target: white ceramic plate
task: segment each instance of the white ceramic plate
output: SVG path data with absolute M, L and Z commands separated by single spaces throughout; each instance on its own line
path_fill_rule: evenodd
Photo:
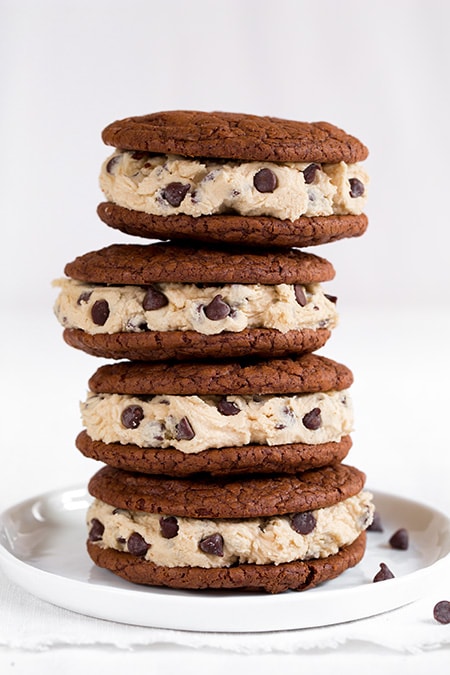
M 93 565 L 85 550 L 86 529 L 83 518 L 90 499 L 84 487 L 46 493 L 11 507 L 0 516 L 0 565 L 10 578 L 29 592 L 51 603 L 86 615 L 119 622 L 152 627 L 188 630 L 231 632 L 253 632 L 294 629 L 333 624 L 375 615 L 407 604 L 419 598 L 433 584 L 449 574 L 450 553 L 450 520 L 443 514 L 423 504 L 384 493 L 374 493 L 376 506 L 384 525 L 384 533 L 369 532 L 367 552 L 362 562 L 336 579 L 303 593 L 289 592 L 278 594 L 201 591 L 181 591 L 133 585 Z M 391 534 L 400 527 L 408 528 L 411 543 L 407 551 L 393 550 L 387 543 Z M 393 580 L 371 583 L 381 561 L 386 563 L 396 576 Z

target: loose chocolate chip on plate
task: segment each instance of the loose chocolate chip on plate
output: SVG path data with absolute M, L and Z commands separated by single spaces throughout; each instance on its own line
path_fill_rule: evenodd
M 304 178 L 306 184 L 310 184 L 314 182 L 316 176 L 316 172 L 321 168 L 318 164 L 314 163 L 313 163 L 309 165 L 303 170 L 303 174 Z
M 409 545 L 409 538 L 408 531 L 404 528 L 400 528 L 390 537 L 389 542 L 390 546 L 395 549 L 403 550 L 407 550 Z
M 190 188 L 190 184 L 185 184 L 178 182 L 172 182 L 165 187 L 162 192 L 162 196 L 171 206 L 176 207 L 180 206 L 180 205 L 186 196 Z
M 150 546 L 140 534 L 135 532 L 130 535 L 127 545 L 129 553 L 136 556 L 145 556 Z
M 239 407 L 233 402 L 229 401 L 228 402 L 226 398 L 222 398 L 217 405 L 217 408 L 220 413 L 225 416 L 230 416 L 237 415 L 241 411 Z
M 298 304 L 303 307 L 307 304 L 307 299 L 304 290 L 303 286 L 299 284 L 295 284 L 294 287 L 295 297 Z
M 77 304 L 80 305 L 83 303 L 87 303 L 89 300 L 92 294 L 92 291 L 86 291 L 82 293 L 81 293 L 77 300 Z
M 195 433 L 187 417 L 183 417 L 180 421 L 176 426 L 176 440 L 191 440 L 195 437 Z
M 435 620 L 442 624 L 446 624 L 450 623 L 450 602 L 445 600 L 439 602 L 434 606 L 433 613 Z
M 365 189 L 364 185 L 359 179 L 355 178 L 351 178 L 350 180 L 349 178 L 350 188 L 350 195 L 352 198 L 356 198 L 362 196 L 364 193 Z
M 369 531 L 379 532 L 383 532 L 383 528 L 381 520 L 379 513 L 375 511 L 372 522 L 367 529 Z
M 142 303 L 143 309 L 147 311 L 151 311 L 159 309 L 167 305 L 169 301 L 167 297 L 160 291 L 151 285 L 147 290 Z
M 89 541 L 94 542 L 101 540 L 105 529 L 103 524 L 98 519 L 94 518 L 91 521 L 91 526 L 89 532 L 89 536 L 88 534 Z
M 209 304 L 204 307 L 204 312 L 208 319 L 215 321 L 221 320 L 225 318 L 230 314 L 231 308 L 228 304 L 223 301 L 222 295 L 218 294 L 213 299 Z
M 165 538 L 169 539 L 177 536 L 179 528 L 177 519 L 173 516 L 168 516 L 166 517 L 161 517 L 159 521 L 160 525 L 161 535 Z
M 312 512 L 308 511 L 309 512 L 304 512 L 293 515 L 291 519 L 290 524 L 293 530 L 300 534 L 305 535 L 311 533 L 314 529 L 316 525 L 316 520 Z
M 221 557 L 223 557 L 223 546 L 224 542 L 223 538 L 219 533 L 215 533 L 203 539 L 199 543 L 199 547 L 203 552 Z
M 277 176 L 275 174 L 271 169 L 267 168 L 263 168 L 258 171 L 255 175 L 253 179 L 253 183 L 255 188 L 261 193 L 272 193 L 276 188 L 278 184 Z
M 110 313 L 109 306 L 107 301 L 103 299 L 96 301 L 93 305 L 91 309 L 91 316 L 93 321 L 96 325 L 103 326 L 106 322 L 108 318 Z
M 144 416 L 144 412 L 142 407 L 138 405 L 130 405 L 124 409 L 121 415 L 121 421 L 124 427 L 130 429 L 134 429 L 138 427 Z
M 322 423 L 321 412 L 320 408 L 315 408 L 306 414 L 305 414 L 302 420 L 303 423 L 306 428 L 311 430 L 315 430 L 319 429 Z
M 385 563 L 381 562 L 380 565 L 380 569 L 373 579 L 373 582 L 377 582 L 389 579 L 394 578 L 394 575 Z

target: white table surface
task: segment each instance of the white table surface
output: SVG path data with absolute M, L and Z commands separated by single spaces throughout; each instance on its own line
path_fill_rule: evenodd
M 450 371 L 447 343 L 450 326 L 450 312 L 431 308 L 420 313 L 405 308 L 369 310 L 346 306 L 340 306 L 341 323 L 322 353 L 347 365 L 354 371 L 355 381 L 352 390 L 355 413 L 354 445 L 348 460 L 367 473 L 369 487 L 424 502 L 445 513 L 450 514 L 450 458 L 448 434 L 448 386 Z M 86 482 L 100 465 L 82 457 L 74 447 L 74 439 L 80 428 L 78 401 L 84 398 L 88 378 L 102 362 L 70 348 L 62 341 L 60 329 L 48 307 L 23 316 L 19 310 L 2 333 L 1 443 L 3 463 L 0 511 L 35 494 Z M 449 645 L 413 654 L 386 649 L 370 644 L 348 642 L 335 649 L 314 649 L 297 653 L 238 654 L 216 649 L 194 649 L 172 645 L 155 645 L 126 650 L 111 646 L 52 646 L 46 650 L 37 652 L 4 645 L 0 647 L 0 673 L 48 673 L 51 667 L 68 674 L 99 663 L 110 672 L 146 667 L 148 672 L 194 672 L 213 667 L 215 673 L 254 667 L 262 673 L 272 672 L 275 667 L 294 672 L 300 667 L 319 673 L 342 667 L 348 672 L 381 670 L 386 673 L 404 667 L 411 673 L 423 673 L 426 667 L 440 667 L 450 662 Z M 430 601 L 450 597 L 450 579 L 440 597 L 430 597 Z

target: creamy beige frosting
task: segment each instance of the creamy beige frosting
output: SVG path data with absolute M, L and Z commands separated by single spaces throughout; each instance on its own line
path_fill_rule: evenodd
M 108 443 L 134 444 L 140 447 L 175 448 L 185 453 L 196 453 L 206 449 L 256 444 L 273 445 L 296 443 L 316 444 L 338 440 L 352 431 L 353 414 L 351 401 L 348 390 L 286 396 L 180 396 L 157 395 L 149 398 L 118 394 L 99 394 L 89 393 L 86 401 L 81 404 L 82 421 L 90 438 Z M 229 411 L 236 414 L 224 414 L 220 411 Z
M 334 214 L 361 214 L 366 203 L 368 176 L 360 165 L 343 163 L 317 165 L 317 171 L 303 173 L 312 163 L 237 162 L 208 159 L 190 159 L 174 155 L 152 155 L 147 153 L 117 150 L 103 163 L 100 178 L 100 186 L 107 199 L 123 207 L 155 215 L 187 214 L 195 217 L 231 211 L 246 216 L 270 216 L 293 221 L 301 216 L 326 216 Z M 276 185 L 272 191 L 260 191 L 254 186 L 255 175 L 263 169 L 268 169 L 274 174 Z M 175 198 L 167 195 L 166 188 L 175 182 L 181 191 Z M 364 191 L 351 189 L 354 178 L 361 182 Z
M 163 283 L 153 286 L 167 298 L 167 304 L 159 309 L 144 310 L 143 305 L 147 289 L 140 286 L 112 286 L 88 284 L 65 278 L 54 282 L 61 290 L 54 307 L 57 318 L 64 327 L 81 329 L 90 334 L 124 332 L 190 330 L 205 334 L 218 334 L 226 331 L 239 332 L 247 328 L 262 327 L 275 329 L 283 333 L 293 329 L 316 329 L 320 327 L 334 328 L 337 323 L 336 305 L 324 293 L 319 283 L 302 286 L 305 296 L 306 304 L 302 307 L 296 299 L 296 287 L 287 284 L 273 285 L 248 285 L 238 284 L 199 287 L 195 284 Z M 230 308 L 228 316 L 218 320 L 211 320 L 205 313 L 205 308 L 218 294 Z M 108 317 L 102 326 L 93 321 L 93 309 L 95 302 L 103 300 L 107 302 Z
M 87 513 L 88 528 L 92 529 L 93 521 L 99 521 L 105 528 L 96 544 L 104 548 L 127 551 L 129 537 L 137 532 L 149 546 L 144 558 L 160 566 L 193 566 L 206 568 L 227 567 L 235 563 L 274 564 L 325 557 L 335 554 L 341 547 L 351 544 L 372 521 L 374 510 L 371 493 L 363 491 L 358 494 L 330 507 L 313 510 L 311 513 L 315 521 L 314 529 L 307 534 L 299 534 L 292 526 L 292 515 L 242 519 L 201 519 L 176 517 L 177 533 L 169 539 L 162 536 L 160 520 L 172 514 L 160 515 L 117 509 L 99 500 L 94 501 Z M 205 552 L 199 546 L 200 542 L 214 535 L 222 538 L 222 555 Z

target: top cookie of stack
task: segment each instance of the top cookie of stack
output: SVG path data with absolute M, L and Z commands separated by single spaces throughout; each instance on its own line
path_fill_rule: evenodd
M 363 212 L 366 200 L 367 175 L 358 163 L 368 156 L 367 148 L 356 138 L 326 122 L 309 123 L 250 115 L 219 112 L 167 111 L 116 121 L 106 127 L 102 135 L 104 142 L 117 148 L 103 164 L 100 180 L 101 187 L 108 201 L 98 206 L 99 217 L 108 225 L 133 235 L 161 239 L 188 239 L 206 242 L 236 243 L 253 246 L 300 247 L 322 244 L 342 238 L 361 235 L 367 227 L 367 219 Z

